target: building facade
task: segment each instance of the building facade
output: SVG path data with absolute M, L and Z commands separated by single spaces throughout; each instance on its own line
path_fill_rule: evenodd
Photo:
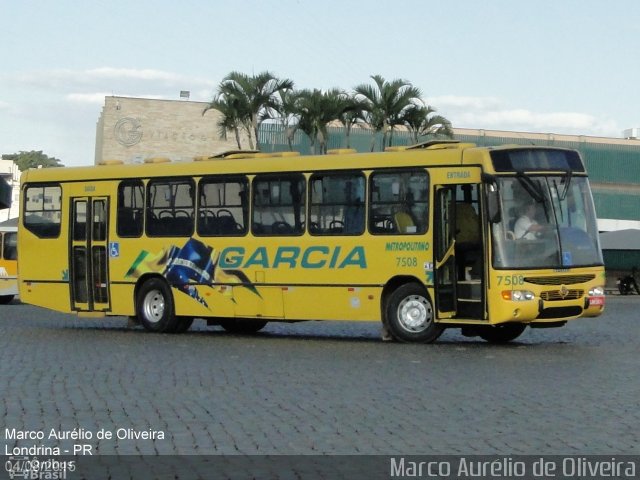
M 218 123 L 222 116 L 218 111 L 210 110 L 203 114 L 208 103 L 183 100 L 153 100 L 149 99 L 111 96 L 105 98 L 105 103 L 96 125 L 95 164 L 107 160 L 119 160 L 129 163 L 142 162 L 147 157 L 166 157 L 174 161 L 186 161 L 198 156 L 210 155 L 229 150 L 238 150 L 234 135 L 229 135 L 226 139 L 220 136 Z

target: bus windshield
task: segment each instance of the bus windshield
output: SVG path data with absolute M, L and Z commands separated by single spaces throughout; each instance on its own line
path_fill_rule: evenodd
M 501 201 L 502 221 L 492 224 L 493 250 L 493 265 L 497 268 L 566 268 L 603 264 L 599 242 L 594 208 L 587 177 L 574 177 L 568 173 L 557 175 L 531 175 L 519 174 L 514 177 L 501 177 L 497 179 Z

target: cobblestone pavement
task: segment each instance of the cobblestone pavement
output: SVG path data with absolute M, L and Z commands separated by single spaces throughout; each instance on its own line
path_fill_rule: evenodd
M 562 454 L 640 454 L 640 382 L 639 297 L 609 297 L 606 315 L 596 319 L 578 320 L 560 329 L 528 329 L 518 341 L 502 347 L 463 337 L 455 330 L 448 331 L 433 345 L 410 345 L 381 342 L 377 324 L 329 323 L 270 324 L 257 335 L 234 335 L 197 322 L 189 333 L 177 335 L 154 334 L 126 327 L 126 319 L 85 320 L 17 303 L 0 307 L 0 407 L 5 449 L 40 444 L 69 449 L 75 444 L 88 444 L 94 454 L 381 454 L 385 455 L 434 454 Z M 44 432 L 44 441 L 10 438 L 17 431 Z M 48 440 L 52 429 L 65 434 L 75 431 L 80 439 Z

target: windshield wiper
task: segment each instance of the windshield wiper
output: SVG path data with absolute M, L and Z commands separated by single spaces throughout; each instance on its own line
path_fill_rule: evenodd
M 572 177 L 572 171 L 568 169 L 565 173 L 565 178 L 564 176 L 563 180 L 565 183 L 564 189 L 561 195 L 560 193 L 559 196 L 560 201 L 564 201 L 568 193 Z M 557 192 L 557 187 L 556 190 Z
M 538 203 L 544 203 L 544 193 L 541 185 L 535 182 L 522 171 L 516 172 L 516 177 L 520 183 L 530 196 Z

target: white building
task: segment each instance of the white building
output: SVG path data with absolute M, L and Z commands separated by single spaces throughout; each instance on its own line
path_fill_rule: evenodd
M 12 160 L 0 160 L 0 178 L 7 182 L 12 189 L 11 197 L 12 201 L 10 209 L 0 209 L 0 222 L 15 218 L 19 216 L 20 177 L 21 172 L 19 170 L 17 165 Z

